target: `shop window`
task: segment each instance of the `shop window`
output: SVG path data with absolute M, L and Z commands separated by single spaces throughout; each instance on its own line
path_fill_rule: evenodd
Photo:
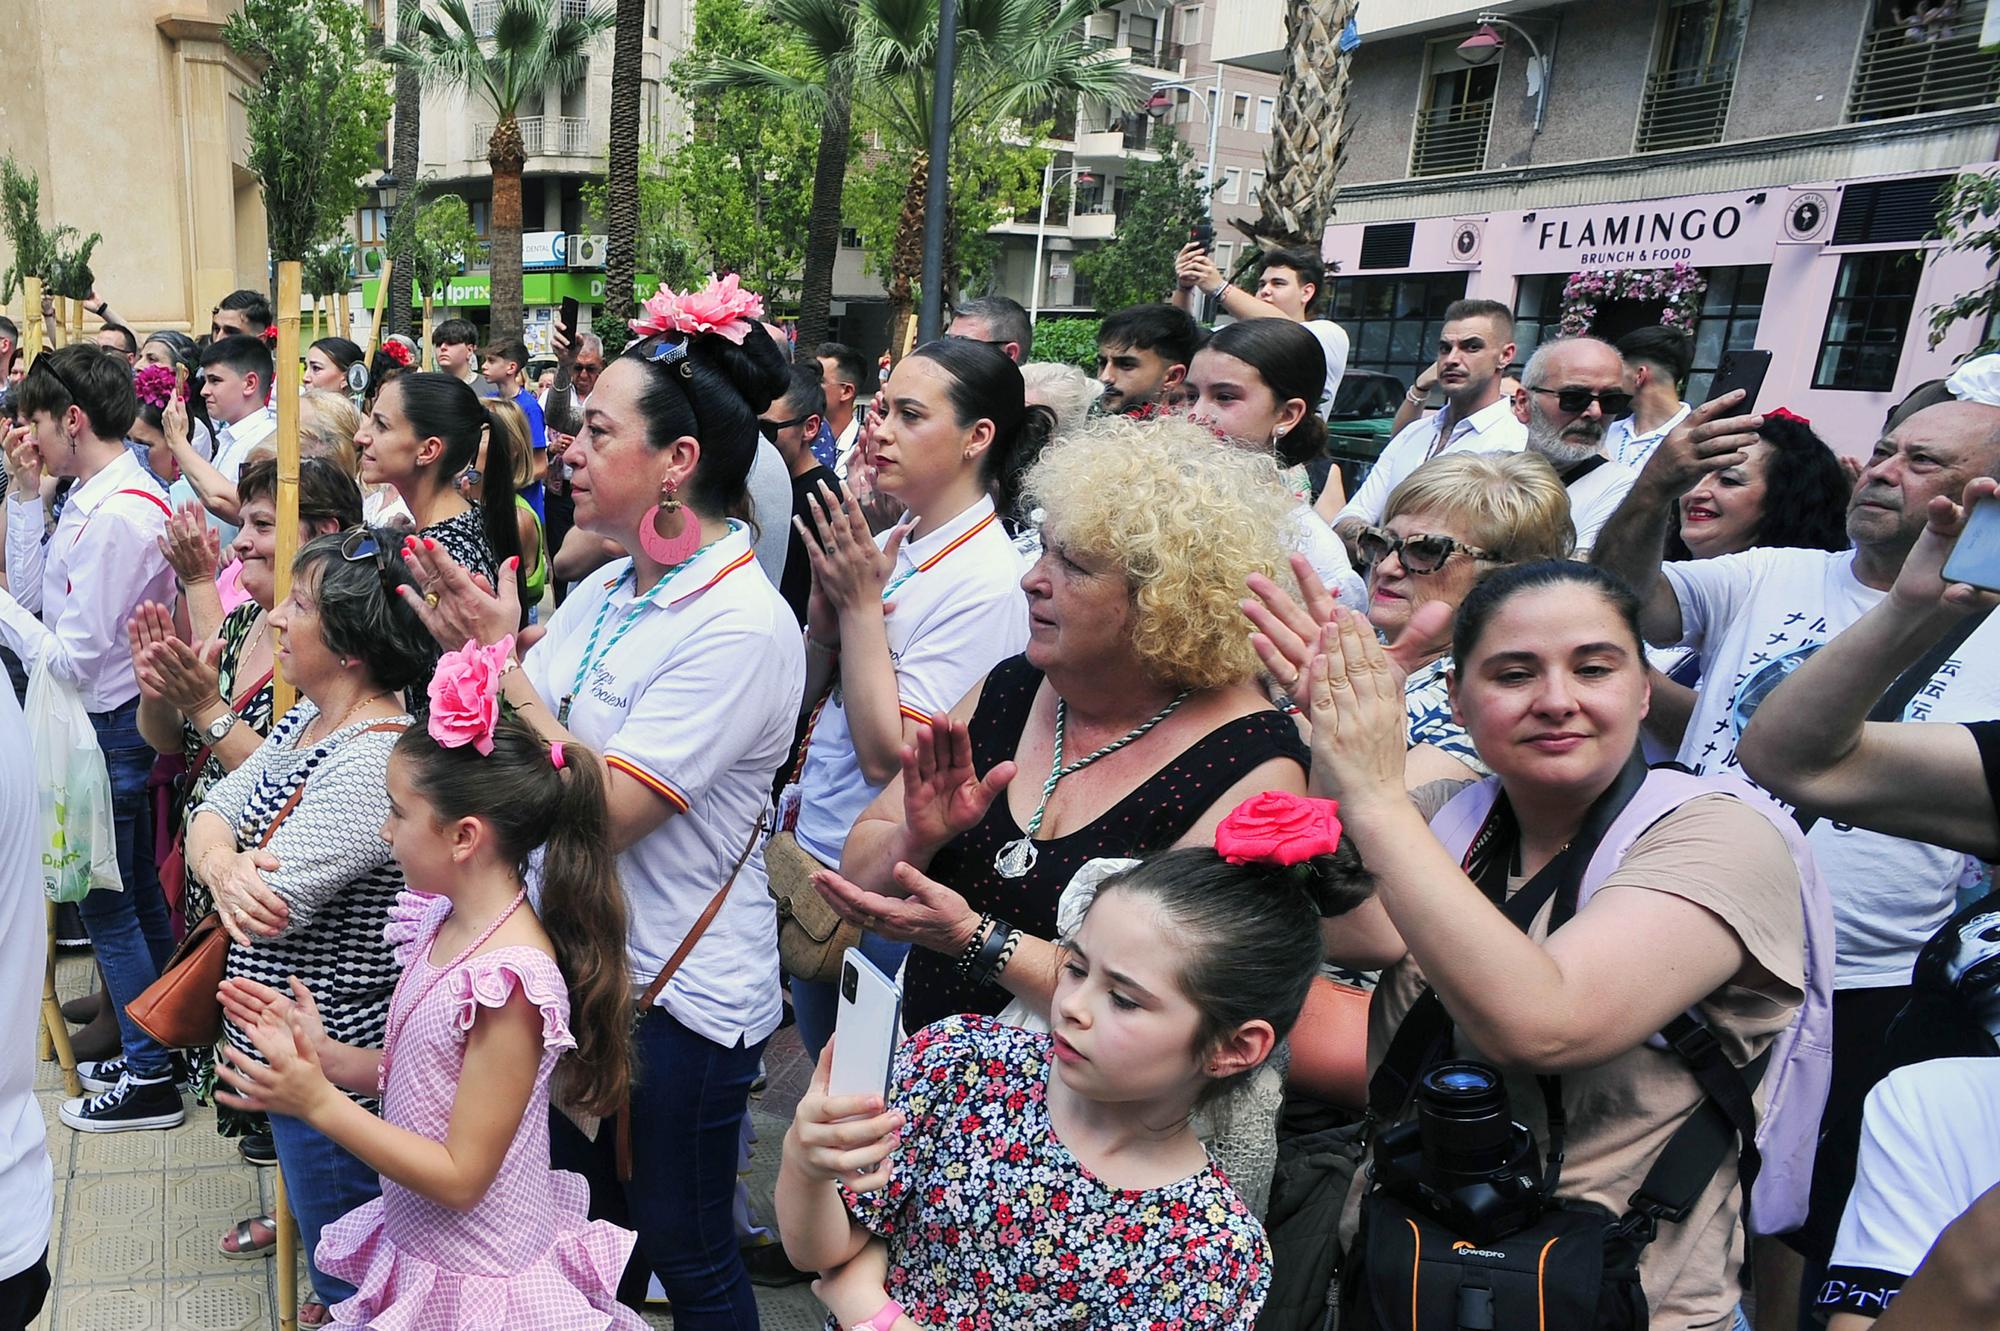
M 1847 120 L 1863 121 L 1973 107 L 1992 101 L 2000 94 L 2000 56 L 1979 46 L 1988 0 L 1959 0 L 1955 3 L 1908 4 L 1900 0 L 1873 0 L 1869 29 L 1862 39 L 1848 101 Z
M 1432 44 L 1411 155 L 1410 175 L 1423 176 L 1477 170 L 1484 166 L 1488 134 L 1499 73 L 1498 62 L 1471 67 L 1455 49 L 1456 39 Z
M 1641 152 L 1712 144 L 1721 141 L 1731 100 L 1749 0 L 1667 0 L 1655 69 L 1646 81 L 1635 148 Z
M 1843 255 L 1812 384 L 1817 389 L 1884 392 L 1893 388 L 1921 274 L 1922 258 L 1919 251 L 1883 251 Z
M 1335 277 L 1326 316 L 1341 325 L 1350 337 L 1349 367 L 1387 372 L 1409 385 L 1423 367 L 1434 361 L 1445 308 L 1465 294 L 1467 275 L 1462 272 L 1366 277 Z
M 1536 274 L 1521 277 L 1518 282 L 1514 306 L 1516 355 L 1507 372 L 1518 378 L 1527 361 L 1542 342 L 1559 336 L 1563 288 L 1568 274 Z

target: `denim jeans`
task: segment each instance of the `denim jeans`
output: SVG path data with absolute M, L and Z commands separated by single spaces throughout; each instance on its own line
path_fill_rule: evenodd
M 93 890 L 78 905 L 118 1021 L 123 1049 L 130 1071 L 141 1077 L 160 1077 L 171 1072 L 170 1052 L 146 1035 L 128 1016 L 125 1007 L 154 982 L 173 951 L 174 941 L 154 859 L 153 821 L 146 782 L 157 755 L 138 733 L 136 699 L 117 709 L 89 715 L 106 760 L 110 784 L 117 856 L 124 891 Z
M 838 1005 L 835 983 L 810 981 L 792 977 L 789 982 L 791 998 L 797 1026 L 808 1055 L 815 1066 L 823 1048 L 833 1034 Z M 858 946 L 862 954 L 885 974 L 893 979 L 911 948 L 911 944 L 894 942 L 864 930 Z
M 754 1331 L 760 1326 L 752 1285 L 739 1253 L 733 1206 L 736 1190 L 740 1127 L 765 1041 L 726 1048 L 697 1034 L 657 1007 L 640 1020 L 634 1038 L 634 1080 L 630 1104 L 633 1169 L 629 1183 L 617 1180 L 614 1123 L 608 1119 L 592 1142 L 560 1113 L 552 1110 L 551 1165 L 581 1174 L 590 1186 L 590 1215 L 635 1230 L 639 1241 L 619 1289 L 619 1301 L 636 1310 L 644 1304 L 647 1270 L 657 1274 L 673 1307 L 674 1325 L 682 1331 Z
M 380 1195 L 380 1177 L 374 1170 L 303 1121 L 274 1113 L 268 1118 L 291 1209 L 298 1222 L 313 1290 L 321 1302 L 329 1307 L 355 1294 L 354 1286 L 320 1271 L 316 1259 L 321 1232 L 336 1220 Z

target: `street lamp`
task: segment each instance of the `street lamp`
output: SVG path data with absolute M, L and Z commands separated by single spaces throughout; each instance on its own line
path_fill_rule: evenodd
M 1045 166 L 1035 247 L 1029 316 L 1030 327 L 1034 325 L 1039 312 L 1039 303 L 1042 292 L 1042 265 L 1050 197 L 1057 175 L 1052 154 Z M 1091 184 L 1095 178 L 1087 171 L 1073 166 L 1065 167 L 1060 174 L 1073 177 L 1073 183 L 1079 185 Z M 1070 211 L 1074 212 L 1074 198 Z
M 1470 65 L 1481 66 L 1498 57 L 1506 46 L 1506 38 L 1498 29 L 1504 27 L 1519 35 L 1528 46 L 1531 56 L 1526 71 L 1527 92 L 1537 100 L 1533 132 L 1538 135 L 1544 123 L 1549 62 L 1529 32 L 1519 24 L 1498 14 L 1483 13 L 1477 16 L 1475 32 L 1457 45 L 1457 53 Z
M 392 213 L 396 205 L 401 182 L 393 174 L 386 172 L 374 182 L 373 188 L 380 196 L 384 213 Z
M 1224 67 L 1218 63 L 1215 72 L 1215 79 L 1212 89 L 1198 89 L 1187 83 L 1176 81 L 1162 81 L 1151 85 L 1151 96 L 1146 104 L 1150 114 L 1156 105 L 1164 112 L 1167 102 L 1164 94 L 1169 90 L 1187 91 L 1191 98 L 1199 98 L 1203 92 L 1211 92 L 1207 107 L 1208 127 L 1204 185 L 1209 191 L 1211 225 L 1213 220 L 1213 192 L 1217 146 L 1217 132 L 1221 107 Z

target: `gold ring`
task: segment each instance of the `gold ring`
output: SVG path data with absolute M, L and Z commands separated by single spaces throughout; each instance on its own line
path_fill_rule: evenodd
M 423 596 L 427 606 L 435 607 L 439 601 L 439 595 L 434 591 L 426 591 Z

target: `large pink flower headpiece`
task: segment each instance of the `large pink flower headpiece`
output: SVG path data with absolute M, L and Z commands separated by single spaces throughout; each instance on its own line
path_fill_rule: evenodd
M 641 338 L 674 331 L 689 337 L 699 333 L 715 333 L 740 347 L 751 329 L 765 312 L 761 295 L 742 289 L 738 276 L 732 273 L 722 278 L 711 277 L 707 286 L 699 291 L 677 293 L 663 283 L 656 294 L 643 304 L 641 317 L 630 321 L 630 329 Z
M 134 377 L 135 394 L 140 402 L 158 409 L 164 409 L 176 393 L 177 381 L 174 371 L 168 367 L 152 364 L 143 364 L 136 369 Z
M 428 688 L 430 707 L 427 732 L 443 748 L 459 748 L 471 743 L 483 757 L 492 753 L 501 704 L 501 678 L 514 645 L 512 634 L 487 648 L 470 639 L 462 649 L 442 654 Z
M 1260 863 L 1289 868 L 1321 855 L 1330 855 L 1339 847 L 1342 831 L 1337 802 L 1269 790 L 1246 799 L 1219 824 L 1215 833 L 1215 850 L 1230 864 Z

